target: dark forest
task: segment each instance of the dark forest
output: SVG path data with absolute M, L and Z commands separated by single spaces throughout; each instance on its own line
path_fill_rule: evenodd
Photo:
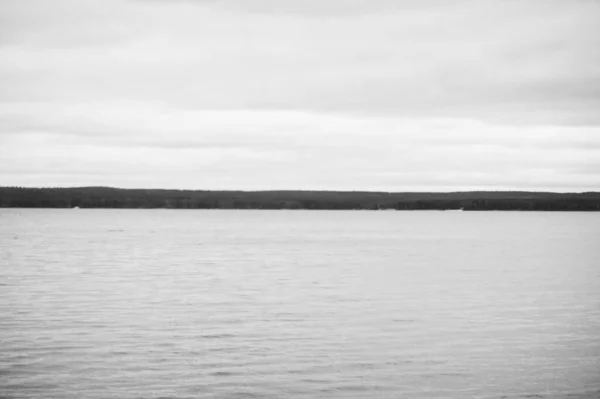
M 0 187 L 0 207 L 43 208 L 138 208 L 142 209 L 157 208 L 182 209 L 297 209 L 330 210 L 466 210 L 575 211 L 600 211 L 600 192 L 579 193 L 523 192 L 511 191 L 451 192 L 444 193 L 406 192 L 391 193 L 383 192 L 293 191 L 212 191 L 190 190 L 134 189 L 122 189 L 106 187 L 49 188 Z

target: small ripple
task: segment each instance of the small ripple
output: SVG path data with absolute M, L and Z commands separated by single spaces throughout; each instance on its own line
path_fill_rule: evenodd
M 230 371 L 215 371 L 208 374 L 210 375 L 218 377 L 226 377 L 238 375 L 240 374 Z
M 237 336 L 234 334 L 223 333 L 221 334 L 210 334 L 200 335 L 199 338 L 208 339 L 223 339 L 234 338 Z

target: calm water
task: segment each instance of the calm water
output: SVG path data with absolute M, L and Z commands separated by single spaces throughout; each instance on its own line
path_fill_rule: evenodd
M 30 210 L 0 209 L 0 398 L 260 398 L 600 398 L 600 213 L 239 211 L 99 210 Z

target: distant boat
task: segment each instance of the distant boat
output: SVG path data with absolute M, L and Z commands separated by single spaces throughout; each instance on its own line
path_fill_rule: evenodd
M 457 210 L 459 211 L 464 211 L 464 208 L 462 207 Z
M 71 209 L 75 210 L 79 210 L 81 208 L 77 206 L 76 206 Z

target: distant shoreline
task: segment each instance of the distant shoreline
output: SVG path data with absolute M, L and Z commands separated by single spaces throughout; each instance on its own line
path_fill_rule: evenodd
M 475 211 L 501 210 L 528 211 L 600 211 L 600 192 L 568 193 L 514 191 L 431 192 L 375 192 L 341 191 L 216 191 L 194 190 L 130 189 L 103 187 L 48 188 L 0 187 L 0 207 L 9 208 L 76 208 L 139 209 L 295 209 L 316 210 L 454 210 Z

